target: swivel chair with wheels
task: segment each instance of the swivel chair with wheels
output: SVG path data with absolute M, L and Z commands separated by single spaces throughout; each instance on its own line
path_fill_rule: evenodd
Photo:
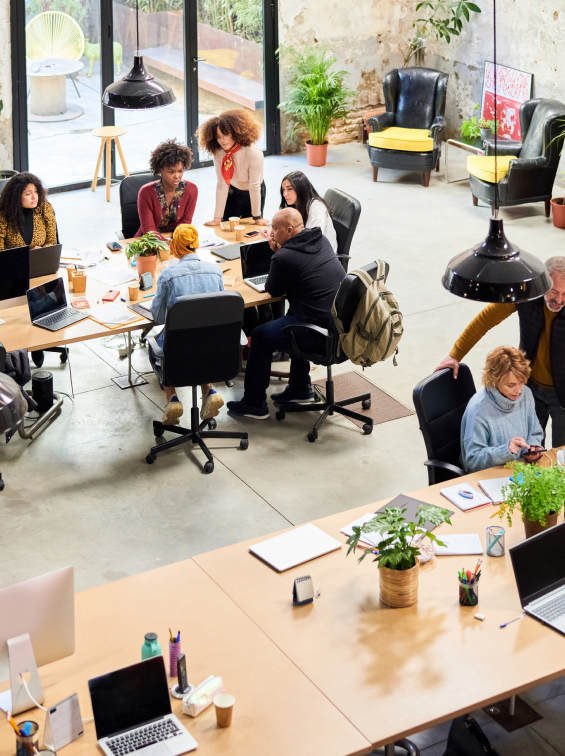
M 422 380 L 413 390 L 413 400 L 422 434 L 424 438 L 428 459 L 423 463 L 428 467 L 429 485 L 447 481 L 467 474 L 460 466 L 461 445 L 460 440 L 461 422 L 468 403 L 476 391 L 471 371 L 467 365 L 460 363 L 459 367 L 458 378 L 454 379 L 452 370 L 447 368 L 436 372 Z
M 338 189 L 328 189 L 324 195 L 324 199 L 331 211 L 333 225 L 336 232 L 337 240 L 337 255 L 340 260 L 347 273 L 350 257 L 349 253 L 352 241 L 359 219 L 361 212 L 361 205 L 358 200 Z
M 124 239 L 133 238 L 139 229 L 141 224 L 138 212 L 137 201 L 140 189 L 145 185 L 154 181 L 156 177 L 150 172 L 126 177 L 120 182 L 119 193 L 120 205 L 122 220 L 122 228 L 120 232 L 116 232 L 119 239 Z
M 244 298 L 237 292 L 225 291 L 178 297 L 167 313 L 164 331 L 164 340 L 162 350 L 153 338 L 148 339 L 154 354 L 161 362 L 162 385 L 178 387 L 192 386 L 191 429 L 153 421 L 154 436 L 159 439 L 167 431 L 181 436 L 152 447 L 146 458 L 148 465 L 155 462 L 157 454 L 185 443 L 198 444 L 208 460 L 204 466 L 205 473 L 211 473 L 215 467 L 213 457 L 203 439 L 225 438 L 240 439 L 240 449 L 248 449 L 248 434 L 244 432 L 215 431 L 216 423 L 214 418 L 200 422 L 197 398 L 197 387 L 203 384 L 223 382 L 233 379 L 239 372 L 241 367 L 240 337 L 244 308 Z
M 325 395 L 315 383 L 313 388 L 318 397 L 317 401 L 306 404 L 285 403 L 280 405 L 276 415 L 277 420 L 283 420 L 287 413 L 323 411 L 307 438 L 311 443 L 318 439 L 318 431 L 329 416 L 337 413 L 363 422 L 362 429 L 365 435 L 373 432 L 373 419 L 345 408 L 349 405 L 361 402 L 364 410 L 371 408 L 371 397 L 369 393 L 336 402 L 331 367 L 349 359 L 340 349 L 338 335 L 332 323 L 328 330 L 312 324 L 300 323 L 287 326 L 283 330 L 287 332 L 292 345 L 291 354 L 327 367 L 326 391 Z M 366 287 L 357 276 L 346 275 L 341 284 L 335 299 L 336 310 L 346 332 L 347 331 L 359 304 L 366 291 Z M 303 342 L 305 333 L 316 336 L 319 344 L 317 351 L 303 349 L 300 344 L 301 336 Z M 375 279 L 378 269 L 378 264 L 374 262 L 362 267 Z M 386 263 L 386 276 L 390 268 Z

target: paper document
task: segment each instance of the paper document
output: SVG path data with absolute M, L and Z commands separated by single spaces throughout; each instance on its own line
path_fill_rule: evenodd
M 278 571 L 281 572 L 343 547 L 340 542 L 317 527 L 310 523 L 293 529 L 280 535 L 273 537 L 249 547 L 250 552 L 254 554 Z
M 88 311 L 90 316 L 102 324 L 112 327 L 126 324 L 140 319 L 140 316 L 126 309 L 120 305 L 113 303 L 109 303 L 98 307 L 90 308 Z
M 505 500 L 502 491 L 502 487 L 510 485 L 510 477 L 501 477 L 503 478 L 498 478 L 479 481 L 479 485 L 484 492 L 490 499 L 494 503 L 500 503 Z
M 441 494 L 463 511 L 467 511 L 487 504 L 491 504 L 491 500 L 486 496 L 468 483 L 462 483 L 439 490 Z M 472 498 L 461 495 L 465 493 L 472 494 Z
M 203 225 L 195 227 L 198 233 L 199 243 L 199 249 L 220 247 L 221 246 L 226 246 L 228 242 L 224 239 L 216 235 L 215 231 Z
M 61 264 L 69 265 L 74 264 L 78 268 L 84 268 L 96 265 L 98 263 L 103 260 L 105 256 L 105 252 L 100 249 L 83 250 L 71 249 L 69 252 L 61 256 Z
M 437 536 L 446 546 L 439 546 L 435 541 L 433 544 L 436 556 L 461 555 L 479 555 L 483 554 L 483 548 L 478 534 L 441 534 Z
M 353 527 L 356 526 L 362 527 L 366 523 L 375 518 L 375 513 L 366 513 L 366 514 L 342 528 L 340 532 L 349 537 L 353 535 Z M 362 533 L 360 541 L 367 545 L 372 546 L 376 546 L 376 543 L 381 540 L 381 535 L 377 531 L 372 533 Z
M 88 276 L 110 287 L 116 287 L 137 279 L 137 274 L 126 269 L 116 267 L 104 260 L 88 270 Z

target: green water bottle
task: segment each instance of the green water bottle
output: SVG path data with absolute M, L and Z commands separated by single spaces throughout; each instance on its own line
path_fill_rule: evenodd
M 158 640 L 158 637 L 156 633 L 150 632 L 145 635 L 145 640 L 141 650 L 141 655 L 142 661 L 156 656 L 161 655 L 161 646 Z

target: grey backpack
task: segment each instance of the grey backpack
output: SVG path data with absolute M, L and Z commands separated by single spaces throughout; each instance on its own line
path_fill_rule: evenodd
M 366 286 L 366 290 L 351 321 L 350 330 L 346 333 L 337 313 L 335 302 L 332 306 L 332 316 L 339 335 L 340 347 L 346 355 L 354 364 L 369 367 L 394 355 L 394 365 L 396 366 L 396 354 L 398 350 L 398 344 L 403 333 L 402 314 L 398 308 L 398 303 L 386 286 L 386 264 L 381 260 L 377 260 L 377 275 L 375 280 L 364 270 L 354 270 L 350 274 L 358 277 Z

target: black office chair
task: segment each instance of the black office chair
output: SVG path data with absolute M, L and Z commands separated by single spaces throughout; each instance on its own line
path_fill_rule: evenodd
M 151 172 L 126 177 L 121 181 L 119 189 L 119 194 L 122 223 L 122 228 L 120 232 L 116 232 L 119 239 L 126 239 L 134 237 L 141 225 L 137 207 L 137 202 L 139 191 L 143 186 L 154 181 L 156 178 Z
M 349 359 L 339 348 L 339 338 L 332 322 L 329 330 L 315 325 L 300 323 L 287 326 L 283 330 L 288 333 L 292 346 L 291 353 L 319 365 L 327 366 L 326 394 L 314 383 L 313 388 L 319 398 L 314 402 L 306 404 L 281 404 L 276 414 L 277 420 L 283 420 L 287 413 L 318 411 L 322 410 L 322 414 L 307 437 L 310 442 L 315 442 L 318 437 L 318 431 L 329 415 L 336 413 L 364 422 L 362 427 L 364 434 L 370 434 L 373 429 L 373 419 L 345 408 L 351 404 L 361 402 L 363 409 L 369 409 L 371 405 L 371 397 L 369 393 L 336 402 L 331 367 Z M 336 310 L 346 332 L 348 330 L 359 303 L 367 288 L 357 276 L 346 275 L 341 284 L 336 297 Z M 319 352 L 306 351 L 300 347 L 301 334 L 303 342 L 305 332 L 319 336 Z M 375 261 L 361 268 L 375 278 L 379 267 Z M 386 264 L 386 277 L 390 266 Z
M 19 172 L 14 170 L 8 169 L 0 169 L 0 193 L 12 177 Z
M 413 400 L 422 434 L 425 442 L 428 459 L 424 463 L 428 468 L 429 486 L 468 474 L 460 466 L 461 446 L 460 442 L 461 422 L 468 403 L 476 391 L 471 371 L 467 365 L 460 363 L 459 367 L 458 378 L 454 379 L 452 369 L 446 369 L 436 372 L 422 380 L 413 390 Z
M 162 350 L 153 338 L 148 339 L 155 356 L 161 359 L 162 385 L 178 387 L 192 386 L 191 429 L 153 422 L 154 434 L 156 438 L 162 437 L 165 431 L 180 434 L 179 438 L 152 447 L 146 458 L 148 464 L 155 462 L 157 454 L 187 442 L 199 445 L 208 460 L 204 466 L 204 472 L 211 473 L 214 468 L 213 456 L 202 439 L 227 438 L 240 439 L 240 449 L 248 449 L 248 433 L 206 430 L 216 428 L 215 418 L 200 422 L 196 387 L 203 384 L 223 382 L 232 379 L 239 373 L 241 366 L 240 334 L 243 321 L 244 299 L 238 292 L 225 291 L 179 297 L 167 313 L 164 331 L 164 341 Z
M 7 352 L 3 344 L 0 342 L 0 373 L 4 372 L 5 368 L 6 356 Z M 1 472 L 0 471 L 0 492 L 4 490 L 5 484 L 2 478 Z
M 403 750 L 403 756 L 420 756 L 420 751 L 416 745 L 410 740 L 404 738 L 394 742 L 394 752 L 395 756 L 400 756 L 396 749 L 399 748 Z M 386 756 L 390 751 L 383 749 L 379 749 L 371 752 L 370 756 Z
M 352 240 L 358 223 L 361 212 L 361 205 L 358 200 L 338 189 L 328 189 L 324 195 L 324 199 L 331 211 L 333 225 L 336 232 L 338 246 L 337 251 L 337 255 L 340 259 L 345 270 L 347 273 L 349 261 L 351 258 L 349 254 Z

